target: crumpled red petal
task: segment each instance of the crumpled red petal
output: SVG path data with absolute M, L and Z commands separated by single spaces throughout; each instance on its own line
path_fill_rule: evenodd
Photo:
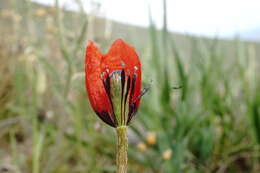
M 112 126 L 116 126 L 115 125 L 113 118 L 113 113 L 110 102 L 104 87 L 103 82 L 100 77 L 101 73 L 101 66 L 102 55 L 92 41 L 89 41 L 89 42 L 86 49 L 85 68 L 85 72 L 86 76 L 85 77 L 86 87 L 91 106 L 101 119 L 107 123 Z
M 117 70 L 125 69 L 126 75 L 131 77 L 133 79 L 135 75 L 135 81 L 133 89 L 133 94 L 131 100 L 131 104 L 136 104 L 137 108 L 138 108 L 140 103 L 141 85 L 142 76 L 141 75 L 141 63 L 137 54 L 135 50 L 132 46 L 130 46 L 121 39 L 117 39 L 112 45 L 109 51 L 104 57 L 102 60 L 101 65 L 101 71 L 105 71 L 107 69 L 111 72 Z

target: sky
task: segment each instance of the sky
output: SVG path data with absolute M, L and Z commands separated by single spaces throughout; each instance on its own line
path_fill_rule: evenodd
M 167 7 L 168 27 L 170 31 L 172 31 L 187 34 L 192 34 L 202 36 L 231 38 L 238 35 L 242 35 L 252 30 L 260 29 L 260 0 L 167 0 Z M 83 2 L 85 11 L 88 13 L 92 12 L 100 16 L 103 16 L 116 21 L 145 27 L 149 26 L 148 8 L 151 11 L 152 17 L 158 28 L 162 27 L 163 11 L 162 0 L 80 0 Z M 74 4 L 75 0 L 60 0 L 60 3 L 63 7 L 76 10 L 78 5 Z M 55 0 L 33 0 L 43 3 L 53 5 Z

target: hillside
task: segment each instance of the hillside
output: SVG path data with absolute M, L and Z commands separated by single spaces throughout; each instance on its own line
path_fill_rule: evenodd
M 150 29 L 136 26 L 128 25 L 116 22 L 103 18 L 87 15 L 83 17 L 89 18 L 87 35 L 86 39 L 89 39 L 107 44 L 108 44 L 113 40 L 117 38 L 123 38 L 130 42 L 135 42 L 137 48 L 141 49 L 147 46 L 151 40 L 150 39 Z M 218 38 L 211 39 L 204 37 L 196 37 L 189 35 L 185 35 L 181 34 L 171 33 L 171 39 L 175 42 L 176 46 L 179 50 L 185 54 L 191 51 L 189 48 L 192 41 L 197 39 L 203 42 L 205 45 L 212 44 Z M 82 21 L 75 21 L 74 19 L 77 14 L 71 11 L 67 11 L 64 15 L 65 24 L 64 25 L 64 29 L 71 32 L 80 29 L 76 27 L 87 19 L 82 18 Z M 37 16 L 37 9 L 45 9 L 48 11 L 53 13 L 52 7 L 44 6 L 36 3 L 32 3 L 33 9 L 36 9 L 34 17 Z M 47 19 L 44 13 L 42 17 L 36 17 L 35 21 L 40 28 L 45 25 L 46 25 Z M 227 40 L 218 40 L 218 43 L 226 45 L 230 48 L 230 52 L 234 52 L 233 46 L 235 41 Z M 245 34 L 245 38 L 248 38 L 257 40 L 257 28 L 256 30 L 248 32 L 248 34 Z M 257 52 L 256 53 L 257 57 L 260 56 L 260 43 L 254 42 L 250 42 L 246 41 L 243 43 L 249 44 L 253 44 L 256 48 Z M 2 9 L 7 10 L 12 4 L 8 1 L 2 1 L 1 4 Z M 23 6 L 23 0 L 16 6 L 20 11 L 25 10 L 19 8 Z M 42 29 L 40 29 L 38 34 L 42 35 Z M 3 24 L 4 27 L 10 28 L 4 24 Z

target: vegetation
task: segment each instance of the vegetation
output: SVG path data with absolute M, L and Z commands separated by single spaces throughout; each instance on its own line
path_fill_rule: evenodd
M 115 162 L 115 131 L 101 122 L 92 110 L 87 100 L 84 83 L 84 63 L 85 47 L 87 40 L 94 40 L 105 52 L 112 41 L 120 37 L 128 41 L 131 45 L 135 45 L 143 64 L 143 85 L 150 88 L 149 92 L 143 97 L 140 110 L 129 128 L 129 173 L 175 173 L 179 172 L 196 173 L 215 172 L 219 173 L 260 172 L 260 79 L 257 73 L 259 68 L 259 44 L 241 41 L 237 39 L 228 41 L 170 34 L 167 29 L 167 15 L 164 16 L 164 26 L 163 30 L 157 30 L 151 17 L 151 25 L 149 29 L 128 26 L 103 19 L 90 14 L 86 15 L 83 11 L 81 1 L 75 1 L 79 7 L 79 12 L 66 11 L 60 8 L 57 0 L 55 7 L 46 7 L 33 3 L 28 0 L 0 1 L 0 141 L 0 171 L 43 173 L 89 173 L 112 172 L 116 171 Z

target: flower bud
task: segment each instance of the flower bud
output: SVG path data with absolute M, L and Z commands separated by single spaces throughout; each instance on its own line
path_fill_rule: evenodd
M 98 48 L 90 41 L 86 49 L 86 60 L 85 67 L 86 87 L 88 95 L 91 105 L 98 116 L 106 123 L 113 127 L 116 127 L 128 125 L 133 117 L 136 113 L 140 103 L 141 95 L 141 64 L 138 56 L 133 47 L 130 46 L 122 40 L 120 39 L 114 42 L 107 54 L 103 54 L 99 52 Z

